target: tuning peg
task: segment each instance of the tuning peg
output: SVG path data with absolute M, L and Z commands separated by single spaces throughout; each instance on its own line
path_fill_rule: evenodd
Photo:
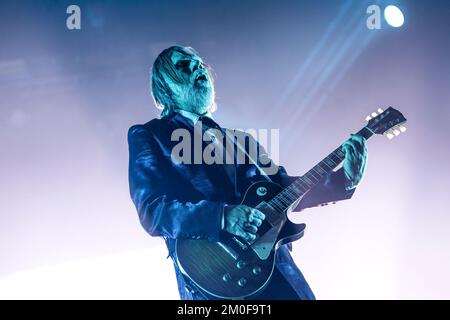
M 407 129 L 405 126 L 401 125 L 400 124 L 399 129 L 402 133 L 406 131 Z
M 383 134 L 390 140 L 392 139 L 396 136 L 391 132 L 393 131 L 389 130 Z
M 385 111 L 381 108 L 380 108 L 377 110 L 379 114 L 383 113 Z
M 375 112 L 374 112 L 370 115 L 374 118 L 378 116 L 379 115 Z
M 365 120 L 368 121 L 370 121 L 372 118 L 372 116 L 370 115 L 368 115 Z
M 394 135 L 392 129 L 390 129 L 385 132 L 384 133 L 385 136 L 389 139 L 395 138 L 394 137 Z

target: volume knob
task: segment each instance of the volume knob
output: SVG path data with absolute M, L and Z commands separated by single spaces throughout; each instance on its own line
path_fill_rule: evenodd
M 227 273 L 223 275 L 222 280 L 225 282 L 227 282 L 231 280 L 231 275 L 228 273 Z
M 252 270 L 253 274 L 256 275 L 260 274 L 261 272 L 261 267 L 257 266 L 255 266 Z
M 241 288 L 242 287 L 246 285 L 247 281 L 245 278 L 241 278 L 240 280 L 239 278 L 238 284 Z

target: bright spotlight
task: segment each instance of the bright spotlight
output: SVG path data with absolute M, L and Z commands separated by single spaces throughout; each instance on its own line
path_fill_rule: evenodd
M 386 20 L 389 25 L 396 28 L 401 27 L 404 23 L 404 16 L 401 10 L 397 7 L 393 5 L 390 5 L 385 8 L 384 12 L 384 16 Z

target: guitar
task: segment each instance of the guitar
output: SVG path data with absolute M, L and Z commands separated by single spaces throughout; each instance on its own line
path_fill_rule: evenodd
M 241 204 L 256 208 L 265 214 L 266 218 L 258 229 L 256 241 L 249 243 L 239 237 L 225 232 L 219 243 L 205 240 L 177 239 L 175 246 L 177 261 L 181 271 L 196 286 L 206 294 L 215 298 L 228 299 L 238 299 L 249 298 L 261 292 L 269 282 L 274 269 L 276 252 L 281 245 L 295 241 L 302 238 L 306 224 L 295 224 L 288 220 L 287 213 L 303 196 L 344 160 L 345 154 L 341 145 L 316 165 L 304 175 L 296 179 L 292 184 L 285 188 L 271 182 L 263 181 L 252 184 L 246 191 Z M 382 134 L 391 139 L 407 129 L 403 125 L 407 119 L 396 109 L 390 107 L 386 110 L 379 109 L 366 118 L 367 124 L 357 134 L 367 139 L 376 134 Z

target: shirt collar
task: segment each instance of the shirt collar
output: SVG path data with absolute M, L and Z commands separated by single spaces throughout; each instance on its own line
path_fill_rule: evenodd
M 200 117 L 204 117 L 205 116 L 210 118 L 213 119 L 212 114 L 212 113 L 208 111 L 203 114 L 199 114 L 201 115 L 192 112 L 180 109 L 179 109 L 174 112 L 176 112 L 188 119 L 195 125 L 198 121 Z

